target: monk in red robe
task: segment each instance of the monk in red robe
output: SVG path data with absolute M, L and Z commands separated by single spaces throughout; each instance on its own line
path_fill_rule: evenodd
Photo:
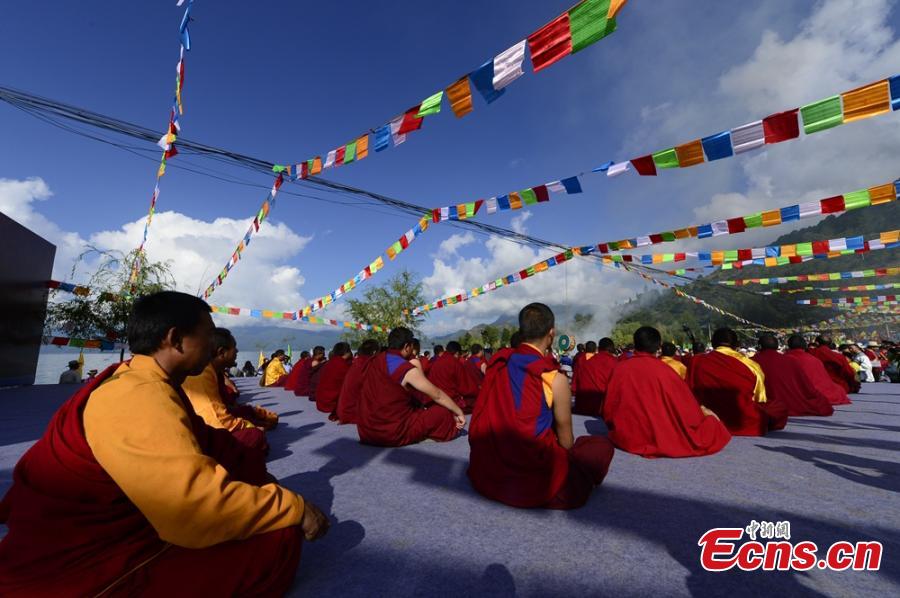
M 688 387 L 675 370 L 655 357 L 662 341 L 659 331 L 650 327 L 641 327 L 634 334 L 635 354 L 632 358 L 619 364 L 613 372 L 603 406 L 603 416 L 609 430 L 609 438 L 617 448 L 648 458 L 665 457 L 671 458 L 704 456 L 718 452 L 730 441 L 731 435 L 715 414 L 699 404 Z
M 264 478 L 266 473 L 250 470 L 242 460 L 245 452 L 229 432 L 208 427 L 194 412 L 179 386 L 188 375 L 199 375 L 211 360 L 213 324 L 208 304 L 192 295 L 166 291 L 138 298 L 129 319 L 128 341 L 134 359 L 111 367 L 82 388 L 57 411 L 42 438 L 28 450 L 15 467 L 12 486 L 0 504 L 0 521 L 10 528 L 0 544 L 0 596 L 30 596 L 169 595 L 282 595 L 291 587 L 300 557 L 302 539 L 315 540 L 328 531 L 327 517 L 300 496 Z
M 429 351 L 425 351 L 419 358 L 422 365 L 423 371 L 427 376 L 430 370 L 431 362 L 432 362 L 431 355 Z
M 615 346 L 611 338 L 602 338 L 599 344 L 589 340 L 585 345 L 584 357 L 581 364 L 573 373 L 572 391 L 575 395 L 575 402 L 572 411 L 576 414 L 598 417 L 601 415 L 602 406 L 607 390 L 609 380 L 618 361 L 614 355 Z
M 292 392 L 296 390 L 301 372 L 303 372 L 306 365 L 310 360 L 310 353 L 307 351 L 302 351 L 299 360 L 294 364 L 285 381 L 284 389 Z
M 430 439 L 438 441 L 450 441 L 457 437 L 465 424 L 465 416 L 459 406 L 445 393 L 428 381 L 422 371 L 408 362 L 413 353 L 413 336 L 411 331 L 403 326 L 392 330 L 388 337 L 388 350 L 372 358 L 365 366 L 358 410 L 357 430 L 362 443 L 380 446 L 402 446 Z M 429 396 L 435 404 L 426 409 L 415 407 L 412 400 L 412 388 Z
M 850 394 L 859 392 L 861 385 L 855 372 L 846 357 L 835 350 L 830 336 L 823 335 L 816 338 L 816 346 L 809 349 L 809 352 L 820 360 L 834 383 L 838 384 L 845 392 Z
M 818 395 L 825 398 L 832 406 L 852 404 L 843 387 L 835 383 L 829 375 L 822 361 L 808 352 L 806 340 L 800 335 L 792 335 L 788 340 L 788 350 L 785 355 L 793 360 L 802 373 L 806 384 Z
M 363 378 L 363 373 L 368 362 L 378 351 L 379 346 L 376 340 L 368 339 L 362 343 L 348 371 L 341 389 L 337 407 L 337 414 L 340 424 L 357 424 L 357 413 Z
M 464 413 L 471 413 L 478 395 L 479 387 L 477 382 L 473 375 L 459 359 L 461 347 L 457 341 L 450 341 L 447 345 L 445 351 L 433 363 L 428 376 L 429 381 L 443 391 L 463 409 Z
M 330 421 L 338 421 L 337 406 L 343 384 L 351 366 L 352 355 L 350 345 L 345 342 L 339 342 L 334 345 L 331 358 L 323 365 L 319 382 L 315 393 L 316 405 L 318 411 L 329 414 Z
M 304 363 L 301 370 L 298 375 L 296 385 L 294 389 L 295 396 L 301 396 L 310 397 L 310 387 L 313 368 L 318 366 L 326 360 L 325 349 L 323 346 L 315 346 L 311 358 Z
M 766 394 L 764 374 L 758 364 L 736 350 L 739 344 L 736 332 L 727 328 L 722 328 L 714 332 L 712 340 L 714 351 L 693 357 L 688 375 L 688 383 L 700 403 L 715 413 L 733 435 L 748 436 L 761 436 L 772 430 L 783 429 L 787 420 L 787 407 L 783 403 L 770 399 Z
M 753 358 L 761 367 L 765 376 L 766 395 L 769 399 L 778 401 L 786 405 L 788 416 L 832 416 L 833 408 L 826 396 L 817 392 L 794 359 L 778 351 L 778 341 L 774 335 L 764 333 L 759 340 L 760 349 Z
M 470 348 L 471 356 L 465 361 L 465 366 L 471 377 L 476 383 L 479 389 L 484 377 L 486 371 L 487 363 L 485 356 L 484 348 L 479 344 L 475 343 Z
M 518 348 L 501 350 L 492 358 L 473 416 L 469 437 L 471 451 L 468 475 L 475 490 L 490 499 L 521 508 L 574 509 L 585 504 L 594 488 L 605 478 L 614 453 L 612 443 L 603 436 L 584 436 L 575 440 L 572 425 L 570 388 L 566 377 L 549 351 L 555 336 L 555 317 L 548 306 L 534 302 L 521 309 L 519 320 L 522 341 Z

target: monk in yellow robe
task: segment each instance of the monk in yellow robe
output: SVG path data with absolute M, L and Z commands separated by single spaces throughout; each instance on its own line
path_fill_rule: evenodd
M 266 387 L 276 387 L 283 386 L 287 377 L 287 373 L 283 362 L 288 358 L 283 350 L 279 348 L 272 356 L 272 358 L 264 370 L 262 385 Z
M 680 376 L 682 380 L 685 380 L 687 376 L 687 367 L 680 361 L 676 358 L 677 348 L 672 342 L 664 342 L 661 346 L 661 361 L 670 367 Z
M 187 377 L 181 388 L 186 394 L 198 416 L 210 427 L 228 430 L 243 444 L 259 452 L 263 460 L 268 451 L 264 427 L 273 427 L 277 422 L 277 415 L 261 408 L 258 414 L 251 406 L 239 406 L 229 407 L 223 392 L 227 392 L 225 371 L 236 363 L 237 347 L 236 342 L 230 331 L 224 328 L 216 328 L 213 335 L 214 349 L 213 359 L 200 375 Z M 245 418 L 236 413 L 240 407 L 246 407 L 247 415 L 256 416 Z
M 193 295 L 167 291 L 138 298 L 129 317 L 128 342 L 134 357 L 128 362 L 111 366 L 60 407 L 44 434 L 16 464 L 11 488 L 0 503 L 0 522 L 8 525 L 8 534 L 0 543 L 0 596 L 197 595 L 284 595 L 294 581 L 303 539 L 315 540 L 327 533 L 328 521 L 321 511 L 301 496 L 270 481 L 265 471 L 257 471 L 244 460 L 247 452 L 228 431 L 209 427 L 196 415 L 180 387 L 187 377 L 201 374 L 211 359 L 213 326 L 208 304 Z

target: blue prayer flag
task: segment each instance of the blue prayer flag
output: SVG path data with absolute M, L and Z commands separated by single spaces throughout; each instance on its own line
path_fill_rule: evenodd
M 190 14 L 193 2 L 193 0 L 190 0 L 185 10 L 180 26 L 181 43 L 186 51 L 191 51 L 191 44 L 189 30 Z
M 600 166 L 593 169 L 592 168 L 592 172 L 604 172 L 608 171 L 609 168 L 614 165 L 614 161 L 608 161 Z
M 250 316 L 252 317 L 261 318 L 262 314 L 261 310 L 256 309 L 252 309 L 250 312 Z
M 488 104 L 492 103 L 505 93 L 504 89 L 496 90 L 493 85 L 494 69 L 493 60 L 490 60 L 469 75 L 472 82 Z
M 711 253 L 707 252 L 700 252 L 697 259 L 701 261 L 710 261 L 711 259 Z
M 780 251 L 780 246 L 769 246 L 765 248 L 765 253 L 766 257 L 780 257 L 781 252 Z
M 698 238 L 707 238 L 712 237 L 713 233 L 711 224 L 705 224 L 697 227 L 698 233 Z
M 782 223 L 786 222 L 800 219 L 800 210 L 799 205 L 793 205 L 781 209 L 781 217 Z
M 850 237 L 846 238 L 846 248 L 855 250 L 858 249 L 863 249 L 865 245 L 865 241 L 863 236 L 858 236 L 854 237 Z
M 375 143 L 374 148 L 376 152 L 379 152 L 390 147 L 390 125 L 387 124 L 375 130 Z
M 890 85 L 891 104 L 894 111 L 900 110 L 900 75 L 895 75 L 889 79 Z
M 733 156 L 733 151 L 730 131 L 726 131 L 721 133 L 704 138 L 701 141 L 705 153 L 708 161 L 712 161 Z
M 498 197 L 497 198 L 497 202 L 499 210 L 507 210 L 511 209 L 508 195 L 503 195 Z
M 579 180 L 576 175 L 576 177 L 572 177 L 562 180 L 561 183 L 565 188 L 568 194 L 573 194 L 582 193 L 582 188 Z
M 641 258 L 641 263 L 644 264 L 653 264 L 653 256 L 651 255 L 642 255 Z

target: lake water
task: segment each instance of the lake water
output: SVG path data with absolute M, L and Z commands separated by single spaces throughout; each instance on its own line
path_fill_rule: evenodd
M 40 352 L 37 367 L 35 384 L 57 384 L 60 374 L 67 369 L 69 360 L 78 360 L 78 352 L 51 348 L 46 348 Z M 119 352 L 101 352 L 94 350 L 84 352 L 84 358 L 85 362 L 83 372 L 86 377 L 89 370 L 94 369 L 101 371 L 110 365 L 117 362 L 119 357 Z M 258 353 L 243 352 L 238 355 L 238 364 L 243 365 L 244 361 L 249 360 L 256 366 L 258 359 Z M 126 359 L 130 357 L 126 351 Z

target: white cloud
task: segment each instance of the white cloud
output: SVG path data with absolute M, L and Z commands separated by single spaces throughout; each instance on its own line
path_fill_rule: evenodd
M 287 260 L 303 251 L 312 238 L 298 235 L 283 223 L 276 223 L 270 220 L 265 223 L 253 237 L 250 249 L 243 254 L 243 258 L 231 271 L 225 284 L 214 293 L 210 302 L 224 305 L 279 310 L 293 310 L 306 304 L 301 291 L 306 280 L 299 269 L 285 264 Z M 179 289 L 191 293 L 202 291 L 222 268 L 249 226 L 250 220 L 218 218 L 210 222 L 190 217 L 177 212 L 167 211 L 154 215 L 146 250 L 150 261 L 168 262 Z M 76 258 L 90 245 L 98 249 L 126 252 L 133 250 L 143 233 L 145 218 L 123 224 L 119 229 L 95 232 L 85 239 L 76 233 L 65 231 L 36 210 L 36 203 L 51 200 L 54 194 L 40 177 L 23 180 L 0 179 L 0 211 L 57 245 L 53 277 L 80 283 L 85 281 L 84 273 L 71 277 L 71 268 Z M 259 323 L 248 318 L 229 318 L 227 326 Z
M 511 225 L 512 230 L 519 234 L 525 234 L 527 230 L 525 223 L 532 217 L 533 213 L 529 210 L 524 210 L 512 218 Z
M 464 246 L 474 243 L 476 239 L 472 232 L 465 232 L 467 233 L 455 234 L 441 242 L 437 254 L 433 257 L 449 257 L 457 254 L 457 251 Z

